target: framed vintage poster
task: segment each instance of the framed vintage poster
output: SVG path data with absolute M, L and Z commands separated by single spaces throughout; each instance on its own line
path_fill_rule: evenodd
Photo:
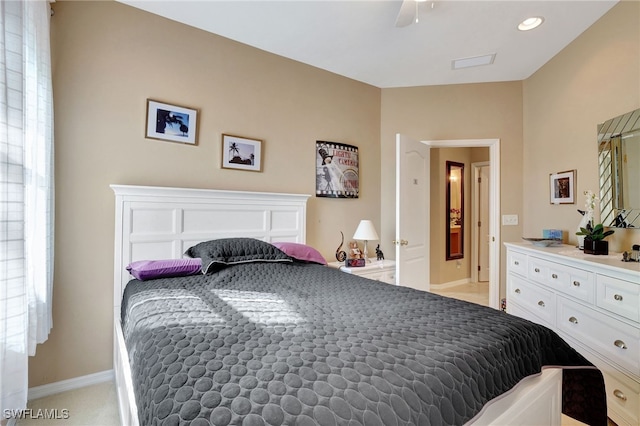
M 575 178 L 576 170 L 571 170 L 557 173 L 550 174 L 550 204 L 575 204 Z
M 197 110 L 189 108 L 163 103 L 149 99 L 148 98 L 147 103 L 146 138 L 196 145 L 196 141 L 197 126 Z
M 254 139 L 226 134 L 222 134 L 222 168 L 243 170 L 260 172 L 262 169 L 262 140 Z
M 359 194 L 359 167 L 358 148 L 355 146 L 335 142 L 323 141 L 316 141 L 316 196 L 321 197 L 344 198 L 358 198 Z

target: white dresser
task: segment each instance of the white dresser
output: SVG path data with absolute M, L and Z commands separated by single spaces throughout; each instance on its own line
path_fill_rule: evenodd
M 636 426 L 640 424 L 640 263 L 622 262 L 620 253 L 607 256 L 586 255 L 575 247 L 566 245 L 558 247 L 540 248 L 527 243 L 505 243 L 507 250 L 507 312 L 550 327 L 603 372 L 607 391 L 608 416 L 619 425 L 631 425 Z

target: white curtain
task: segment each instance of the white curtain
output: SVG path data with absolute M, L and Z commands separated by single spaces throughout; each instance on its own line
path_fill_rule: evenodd
M 53 230 L 53 114 L 49 32 L 50 8 L 48 0 L 1 0 L 0 5 L 0 414 L 5 418 L 8 410 L 25 409 L 28 386 L 28 356 L 35 354 L 36 344 L 45 342 L 52 326 Z

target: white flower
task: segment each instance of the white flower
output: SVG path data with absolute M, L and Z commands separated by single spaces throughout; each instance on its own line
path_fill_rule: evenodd
M 594 192 L 590 190 L 586 190 L 585 192 L 584 190 L 585 200 L 585 207 L 588 213 L 592 215 L 596 205 L 596 201 L 600 200 L 596 197 L 596 196 Z

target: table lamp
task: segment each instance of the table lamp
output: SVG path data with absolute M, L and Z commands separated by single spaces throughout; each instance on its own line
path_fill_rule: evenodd
M 353 236 L 354 240 L 360 240 L 364 241 L 364 256 L 366 262 L 370 262 L 368 255 L 368 251 L 367 244 L 369 240 L 378 240 L 379 237 L 373 224 L 371 220 L 361 220 Z

